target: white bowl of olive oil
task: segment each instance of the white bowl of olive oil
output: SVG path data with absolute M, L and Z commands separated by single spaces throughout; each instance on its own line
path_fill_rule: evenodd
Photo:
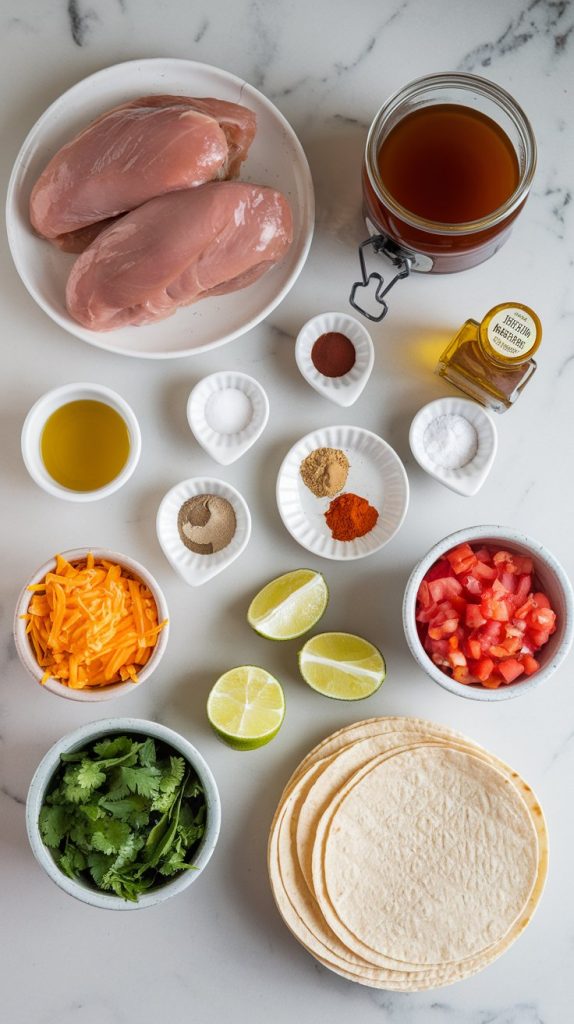
M 49 494 L 67 500 L 82 502 L 97 500 L 108 496 L 123 486 L 135 470 L 141 453 L 141 433 L 135 414 L 126 401 L 111 389 L 99 384 L 74 383 L 61 386 L 43 395 L 31 408 L 23 424 L 21 440 L 23 460 L 32 479 Z

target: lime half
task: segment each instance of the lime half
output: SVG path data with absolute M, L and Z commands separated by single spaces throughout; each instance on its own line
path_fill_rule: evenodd
M 286 640 L 296 638 L 308 632 L 318 621 L 326 609 L 329 597 L 328 590 L 324 577 L 318 572 L 308 569 L 298 569 L 276 578 L 259 591 L 249 606 L 247 617 L 248 623 L 257 633 L 266 638 L 276 640 Z
M 231 747 L 238 750 L 250 750 L 265 745 L 276 735 L 282 723 L 285 712 L 285 703 L 283 691 L 278 681 L 264 669 L 253 666 L 242 666 L 230 670 L 220 677 L 210 692 L 207 703 L 207 713 L 210 724 L 218 736 Z
M 363 638 L 352 634 L 331 632 L 320 634 L 311 638 L 299 653 L 299 668 L 307 684 L 320 693 L 333 698 L 343 700 L 358 700 L 368 697 L 379 689 L 386 675 L 386 668 L 383 656 L 375 646 Z

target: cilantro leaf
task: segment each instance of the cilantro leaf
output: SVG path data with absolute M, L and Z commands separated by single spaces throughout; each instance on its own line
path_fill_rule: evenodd
M 135 768 L 123 766 L 119 769 L 121 779 L 130 792 L 137 793 L 143 796 L 152 797 L 158 792 L 160 774 L 160 770 L 154 766 Z
M 138 742 L 125 736 L 120 736 L 113 738 L 107 738 L 94 744 L 93 750 L 100 759 L 107 760 L 125 756 L 137 752 L 140 746 Z
M 141 746 L 138 753 L 138 758 L 141 765 L 147 767 L 155 765 L 156 761 L 156 749 L 154 740 L 149 736 Z
M 126 823 L 110 819 L 105 819 L 97 824 L 97 830 L 92 833 L 91 840 L 93 848 L 107 854 L 118 853 L 122 846 L 127 840 L 130 834 L 130 828 Z
M 58 860 L 59 867 L 70 877 L 77 880 L 81 872 L 86 868 L 87 864 L 86 858 L 83 853 L 72 844 L 68 843 L 63 854 L 61 854 Z
M 69 811 L 63 806 L 49 806 L 45 804 L 41 809 L 39 817 L 39 825 L 43 841 L 48 847 L 53 848 L 59 847 L 66 834 L 69 824 Z
M 76 777 L 78 785 L 89 791 L 99 788 L 106 779 L 105 773 L 101 771 L 97 763 L 89 760 L 83 760 L 78 768 Z

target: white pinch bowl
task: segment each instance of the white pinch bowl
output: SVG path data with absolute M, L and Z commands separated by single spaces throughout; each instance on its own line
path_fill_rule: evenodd
M 349 407 L 359 398 L 367 383 L 374 365 L 374 347 L 370 334 L 357 319 L 347 314 L 336 312 L 327 312 L 313 317 L 303 326 L 298 335 L 295 346 L 295 356 L 298 368 L 306 381 L 320 395 L 343 407 Z M 332 378 L 320 373 L 313 363 L 311 356 L 313 346 L 320 336 L 330 332 L 338 332 L 347 336 L 354 346 L 356 354 L 355 364 L 349 372 L 340 377 Z
M 434 545 L 413 570 L 407 584 L 403 601 L 403 626 L 408 646 L 419 667 L 437 683 L 450 692 L 465 698 L 488 702 L 495 702 L 525 695 L 549 680 L 568 655 L 574 636 L 574 594 L 568 576 L 556 558 L 539 542 L 507 526 L 488 525 L 467 528 L 453 533 Z M 502 685 L 497 689 L 487 689 L 478 684 L 470 685 L 459 683 L 436 666 L 425 651 L 419 638 L 415 616 L 417 594 L 421 583 L 428 570 L 447 552 L 463 543 L 482 544 L 533 558 L 534 576 L 540 589 L 544 591 L 557 615 L 557 627 L 546 645 L 535 654 L 540 664 L 540 669 L 528 678 L 521 677 L 511 684 Z
M 158 635 L 156 644 L 148 662 L 141 668 L 137 683 L 129 681 L 81 689 L 73 689 L 53 678 L 49 678 L 41 688 L 48 692 L 73 701 L 91 703 L 106 701 L 135 692 L 156 670 L 167 648 L 169 633 L 168 607 L 164 594 L 155 578 L 143 565 L 126 555 L 103 548 L 93 547 L 84 547 L 60 552 L 68 562 L 77 562 L 85 559 L 90 552 L 98 559 L 105 559 L 119 564 L 148 587 L 156 604 L 159 622 L 168 619 L 167 623 Z M 33 648 L 26 632 L 26 624 L 22 617 L 27 611 L 32 595 L 27 587 L 42 581 L 48 572 L 55 571 L 55 557 L 45 563 L 28 579 L 21 592 L 17 602 L 14 619 L 13 633 L 16 649 L 22 665 L 37 682 L 41 683 L 44 670 L 38 665 Z
M 140 358 L 175 358 L 207 351 L 241 336 L 267 317 L 291 289 L 306 262 L 314 227 L 314 192 L 309 166 L 303 149 L 293 129 L 274 104 L 246 81 L 218 67 L 185 59 L 159 57 L 128 61 L 97 71 L 70 88 L 50 106 L 31 129 L 15 161 L 8 188 L 6 207 L 7 234 L 14 264 L 29 294 L 54 322 L 74 336 L 98 348 Z M 289 200 L 293 216 L 293 242 L 282 260 L 252 285 L 229 294 L 210 297 L 180 309 L 170 318 L 140 327 L 128 326 L 105 332 L 90 331 L 71 317 L 65 306 L 65 287 L 75 256 L 64 253 L 33 232 L 28 211 L 32 187 L 54 153 L 98 116 L 126 101 L 151 94 L 164 94 L 214 97 L 248 106 L 257 116 L 257 132 L 241 172 L 241 180 L 279 189 Z
M 174 569 L 189 586 L 201 586 L 224 570 L 241 555 L 249 541 L 251 533 L 251 515 L 246 501 L 238 491 L 223 480 L 205 477 L 185 480 L 171 488 L 161 501 L 156 518 L 156 527 L 158 539 L 165 556 Z M 200 494 L 212 494 L 226 499 L 233 507 L 236 518 L 236 530 L 228 546 L 213 554 L 197 554 L 186 547 L 180 539 L 177 523 L 179 510 L 185 501 Z
M 67 501 L 84 502 L 98 500 L 107 497 L 122 487 L 131 477 L 139 461 L 141 450 L 141 434 L 138 421 L 132 409 L 120 395 L 104 385 L 89 383 L 70 383 L 49 391 L 38 399 L 26 415 L 21 434 L 21 450 L 25 465 L 34 482 L 49 494 Z M 114 479 L 104 486 L 90 491 L 76 491 L 59 484 L 48 472 L 42 459 L 41 448 L 42 433 L 47 420 L 58 409 L 72 402 L 81 400 L 96 401 L 109 406 L 119 414 L 125 423 L 129 434 L 129 452 L 125 465 Z
M 195 882 L 210 860 L 219 836 L 221 820 L 220 800 L 216 783 L 211 770 L 197 749 L 180 734 L 156 722 L 131 718 L 117 718 L 92 722 L 69 733 L 52 746 L 40 763 L 31 781 L 26 802 L 26 824 L 29 841 L 36 860 L 54 882 L 68 894 L 88 905 L 102 909 L 120 911 L 144 909 L 166 901 L 182 892 Z M 61 871 L 42 839 L 39 827 L 39 814 L 52 778 L 60 763 L 60 754 L 72 752 L 108 735 L 134 733 L 163 742 L 171 747 L 193 767 L 203 787 L 206 800 L 206 828 L 194 859 L 195 870 L 187 870 L 164 884 L 141 894 L 136 902 L 126 901 L 114 894 L 98 890 L 87 883 L 70 878 Z
M 412 453 L 417 462 L 426 473 L 456 493 L 469 497 L 475 495 L 483 485 L 493 465 L 497 450 L 498 442 L 497 430 L 491 416 L 476 402 L 456 396 L 448 396 L 430 402 L 419 410 L 413 419 L 409 433 L 409 442 Z M 460 415 L 471 423 L 477 434 L 477 451 L 468 463 L 460 468 L 452 469 L 440 467 L 429 457 L 424 446 L 424 435 L 427 428 L 432 421 L 442 415 Z
M 212 458 L 222 465 L 230 465 L 248 451 L 260 437 L 267 423 L 269 415 L 269 402 L 265 391 L 259 382 L 247 374 L 236 371 L 220 371 L 202 378 L 191 392 L 187 404 L 187 415 L 189 426 L 197 441 Z M 250 401 L 252 410 L 251 419 L 240 431 L 232 433 L 222 433 L 212 428 L 206 417 L 206 407 L 211 396 L 227 389 L 236 389 L 244 393 Z
M 409 499 L 409 487 L 407 475 L 401 460 L 392 448 L 378 435 L 357 426 L 334 426 L 321 429 L 306 435 L 292 447 L 285 457 L 279 470 L 276 489 L 277 502 L 280 515 L 287 530 L 300 545 L 315 554 L 332 560 L 353 560 L 371 555 L 389 542 L 399 530 L 406 515 Z M 300 471 L 301 463 L 312 452 L 321 447 L 339 448 L 346 454 L 350 465 L 347 481 L 340 493 L 351 492 L 367 499 L 379 511 L 379 517 L 371 532 L 350 541 L 334 540 L 324 517 L 332 498 L 318 498 L 304 485 Z

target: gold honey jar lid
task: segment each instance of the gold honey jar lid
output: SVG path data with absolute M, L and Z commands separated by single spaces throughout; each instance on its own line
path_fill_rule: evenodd
M 517 366 L 531 359 L 542 341 L 542 327 L 540 319 L 530 307 L 518 302 L 504 302 L 490 309 L 479 325 L 478 335 L 481 348 L 488 358 L 504 366 Z

